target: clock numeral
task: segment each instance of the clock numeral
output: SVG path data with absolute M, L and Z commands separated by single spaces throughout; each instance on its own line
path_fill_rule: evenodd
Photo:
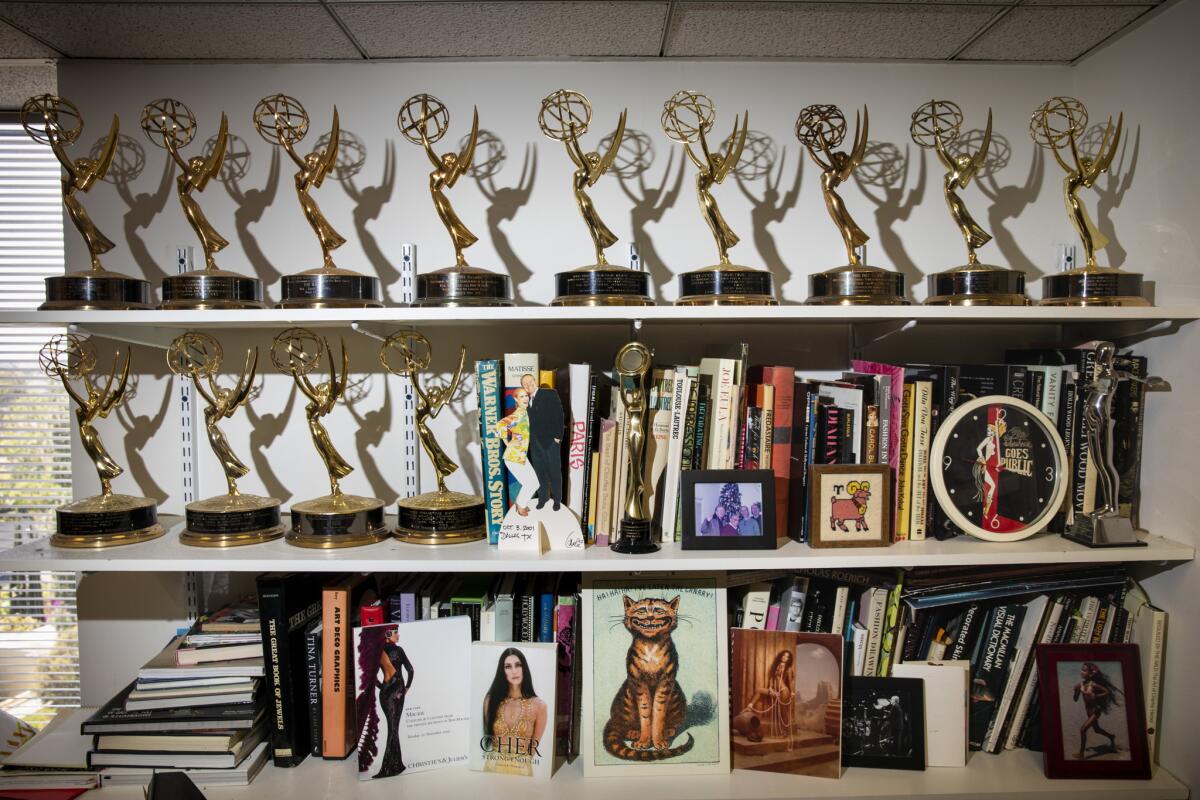
M 993 516 L 989 521 L 989 526 L 993 529 L 998 529 L 1000 526 L 1000 520 L 998 516 Z
M 950 468 L 952 464 L 952 458 L 949 456 L 944 456 L 943 461 L 943 469 L 946 470 Z
M 1055 477 L 1055 471 L 1053 467 L 1045 467 L 1045 480 L 1049 482 L 1053 482 Z

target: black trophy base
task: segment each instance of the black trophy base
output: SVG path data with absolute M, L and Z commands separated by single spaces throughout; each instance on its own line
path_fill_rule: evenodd
M 280 520 L 280 501 L 274 498 L 238 494 L 220 496 L 188 504 L 186 508 L 186 528 L 180 535 L 180 540 L 184 545 L 222 548 L 254 544 L 273 540 L 284 536 L 285 527 Z
M 45 278 L 46 301 L 39 306 L 39 310 L 128 310 L 149 309 L 152 305 L 150 285 L 148 281 L 101 269 L 92 270 Z
M 610 544 L 610 549 L 617 553 L 637 555 L 657 552 L 661 547 L 652 540 L 650 520 L 634 520 L 626 517 L 621 520 L 619 527 L 619 538 Z
M 166 529 L 158 523 L 156 502 L 149 498 L 115 494 L 83 499 L 56 509 L 57 531 L 50 539 L 52 546 L 79 549 L 97 549 L 138 543 L 161 537 Z
M 413 307 L 504 307 L 514 305 L 509 276 L 469 266 L 463 265 L 443 269 L 427 274 L 418 275 L 416 298 Z
M 927 280 L 929 297 L 924 301 L 925 305 L 1001 306 L 1027 306 L 1030 302 L 1025 295 L 1025 272 L 987 265 L 966 265 L 929 276 Z
M 773 285 L 773 277 L 770 272 L 731 265 L 717 265 L 681 274 L 678 279 L 680 297 L 673 303 L 678 306 L 731 305 L 777 305 Z
M 812 305 L 908 305 L 909 301 L 905 296 L 905 279 L 902 273 L 864 265 L 847 265 L 810 276 L 810 296 L 805 303 Z
M 1090 514 L 1082 518 L 1077 526 L 1064 534 L 1064 538 L 1090 548 L 1136 547 L 1147 546 L 1147 542 L 1139 539 L 1130 519 L 1115 514 Z
M 1143 278 L 1141 274 L 1106 268 L 1087 267 L 1043 276 L 1042 281 L 1042 298 L 1038 305 L 1053 306 L 1125 306 L 1143 307 L 1152 305 L 1143 295 Z
M 325 496 L 293 505 L 290 510 L 291 526 L 285 536 L 289 544 L 312 549 L 335 549 L 366 545 L 387 539 L 390 534 L 384 523 L 384 504 L 382 500 L 352 495 L 339 494 Z
M 379 280 L 374 277 L 336 268 L 319 268 L 292 275 L 284 276 L 281 280 L 281 301 L 277 304 L 277 308 L 358 308 L 381 307 Z
M 483 540 L 487 536 L 485 520 L 484 499 L 478 496 L 445 490 L 426 493 L 398 501 L 398 514 L 395 537 L 407 543 L 429 545 L 454 544 Z
M 555 278 L 556 296 L 551 306 L 649 306 L 655 304 L 650 295 L 650 281 L 647 273 L 630 269 L 598 264 L 558 273 Z
M 170 310 L 195 309 L 241 309 L 264 308 L 261 280 L 222 270 L 208 270 L 198 270 L 168 277 L 162 282 L 162 302 L 159 308 Z

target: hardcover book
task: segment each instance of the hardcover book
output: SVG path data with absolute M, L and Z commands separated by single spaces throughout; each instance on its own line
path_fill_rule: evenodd
M 556 705 L 557 675 L 556 645 L 543 643 L 515 644 L 479 642 L 471 647 L 469 769 L 490 773 L 549 779 L 553 771 L 555 758 L 554 709 Z
M 468 753 L 470 705 L 474 702 L 464 689 L 470 685 L 471 646 L 469 621 L 463 616 L 443 619 L 369 626 L 354 630 L 354 648 L 358 690 L 355 700 L 359 779 L 367 780 L 467 763 Z

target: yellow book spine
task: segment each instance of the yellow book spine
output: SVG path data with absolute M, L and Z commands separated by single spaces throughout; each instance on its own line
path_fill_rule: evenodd
M 905 541 L 909 539 L 910 529 L 912 470 L 913 466 L 912 451 L 915 394 L 913 384 L 905 383 L 903 393 L 897 490 L 897 508 L 894 540 Z

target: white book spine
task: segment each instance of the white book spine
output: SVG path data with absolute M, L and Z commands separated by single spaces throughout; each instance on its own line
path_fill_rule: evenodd
M 1099 599 L 1093 596 L 1089 596 L 1083 601 L 1080 616 L 1080 623 L 1072 633 L 1072 643 L 1079 644 L 1085 644 L 1090 642 L 1100 603 Z
M 835 597 L 831 619 L 831 625 L 830 632 L 842 635 L 844 632 L 848 602 L 849 586 L 838 586 L 835 592 Z
M 853 623 L 852 640 L 853 655 L 852 674 L 855 676 L 864 676 L 866 657 L 870 635 L 866 628 L 857 622 Z
M 754 584 L 747 590 L 743 602 L 743 622 L 742 627 L 749 629 L 765 630 L 770 603 L 770 584 Z
M 679 501 L 681 486 L 681 465 L 686 417 L 686 400 L 691 382 L 685 369 L 676 370 L 674 383 L 666 469 L 664 481 L 661 524 L 662 534 L 661 540 L 665 543 L 674 543 L 674 534 L 679 506 Z
M 863 675 L 868 677 L 877 675 L 880 653 L 882 642 L 888 592 L 886 588 L 874 588 L 870 590 L 871 594 L 869 617 L 870 628 L 869 632 L 870 636 L 868 643 Z
M 569 364 L 568 371 L 570 411 L 568 449 L 567 505 L 580 519 L 584 518 L 583 500 L 584 490 L 588 477 L 585 473 L 587 461 L 587 443 L 588 407 L 590 388 L 590 366 L 586 364 Z

